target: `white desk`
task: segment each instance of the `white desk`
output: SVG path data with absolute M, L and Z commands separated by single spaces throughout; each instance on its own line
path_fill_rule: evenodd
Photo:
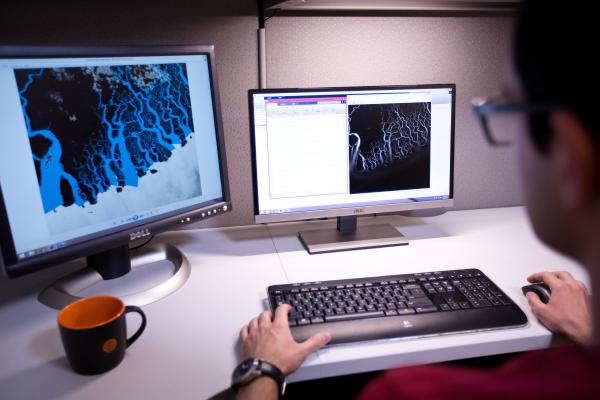
M 546 248 L 534 237 L 522 207 L 450 212 L 439 216 L 419 219 L 395 216 L 360 219 L 359 224 L 385 221 L 393 224 L 411 240 L 408 246 L 373 249 L 315 255 L 307 255 L 296 237 L 297 230 L 334 225 L 334 221 L 325 221 L 175 232 L 161 235 L 158 239 L 175 244 L 185 253 L 192 265 L 192 274 L 184 287 L 165 299 L 143 307 L 149 320 L 146 332 L 127 352 L 125 359 L 116 369 L 99 376 L 81 376 L 71 372 L 64 356 L 55 320 L 56 312 L 39 303 L 33 294 L 0 305 L 0 398 L 5 399 L 110 399 L 132 398 L 161 399 L 199 399 L 212 397 L 228 387 L 232 370 L 240 359 L 236 344 L 239 328 L 263 309 L 267 286 L 275 283 L 334 279 L 474 267 L 481 269 L 521 306 L 529 318 L 529 325 L 523 328 L 479 333 L 450 335 L 416 340 L 391 340 L 332 346 L 313 354 L 289 380 L 295 381 L 388 368 L 397 365 L 419 364 L 534 349 L 548 346 L 552 336 L 532 315 L 520 289 L 529 273 L 544 270 L 565 269 L 589 285 L 589 279 L 582 268 Z M 130 331 L 138 326 L 133 316 L 129 321 Z M 15 280 L 5 284 L 26 285 Z

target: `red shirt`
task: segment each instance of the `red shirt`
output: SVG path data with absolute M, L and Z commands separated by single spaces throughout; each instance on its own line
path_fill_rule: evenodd
M 563 346 L 554 348 L 530 352 L 516 356 L 500 367 L 490 369 L 436 365 L 402 368 L 390 370 L 372 381 L 365 387 L 359 396 L 359 400 L 386 399 L 443 399 L 447 400 L 458 399 L 462 400 L 477 399 L 545 399 L 600 399 L 600 349 L 586 349 L 576 346 Z

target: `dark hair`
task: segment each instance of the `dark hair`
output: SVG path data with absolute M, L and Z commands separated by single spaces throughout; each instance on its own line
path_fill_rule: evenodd
M 596 42 L 598 25 L 597 14 L 585 1 L 572 0 L 568 2 L 552 0 L 527 0 L 522 3 L 520 13 L 517 21 L 514 50 L 515 66 L 529 102 L 550 102 L 566 108 L 578 116 L 584 125 L 597 137 L 600 130 L 600 79 L 595 75 L 600 73 L 600 65 Z M 547 149 L 550 136 L 547 115 L 535 114 L 530 117 L 530 130 L 535 144 L 543 151 Z

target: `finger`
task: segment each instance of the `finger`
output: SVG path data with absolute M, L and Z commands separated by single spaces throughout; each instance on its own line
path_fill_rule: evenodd
M 239 335 L 239 337 L 241 341 L 245 341 L 248 336 L 248 327 L 249 326 L 245 325 L 241 328 Z
M 534 282 L 540 282 L 544 281 L 544 277 L 547 276 L 554 276 L 553 274 L 555 273 L 547 271 L 541 271 L 543 272 L 538 272 L 530 275 L 527 278 L 528 281 L 533 283 Z
M 288 323 L 288 317 L 289 313 L 291 310 L 291 306 L 288 304 L 282 304 L 276 308 L 275 313 L 274 323 L 287 325 Z
M 556 272 L 552 272 L 544 271 L 546 272 L 541 272 L 530 275 L 527 279 L 530 282 L 540 282 L 540 281 L 545 283 L 549 286 L 551 290 L 555 287 L 561 284 L 560 279 L 556 276 Z
M 586 295 L 589 295 L 589 292 L 586 285 L 582 282 L 580 281 L 576 281 L 577 284 L 580 285 Z
M 542 281 L 542 274 L 544 274 L 544 272 L 538 272 L 533 274 L 532 274 L 527 277 L 527 281 L 533 283 Z
M 253 318 L 248 325 L 248 332 L 251 333 L 254 331 L 258 330 L 258 318 Z
M 575 281 L 575 280 L 571 274 L 569 272 L 565 271 L 559 271 L 555 272 L 555 274 L 560 280 L 567 281 Z
M 259 315 L 258 322 L 258 326 L 261 327 L 267 327 L 271 325 L 271 315 L 272 315 L 270 310 L 266 310 L 268 311 L 264 311 Z
M 539 317 L 544 311 L 544 308 L 547 306 L 542 302 L 537 294 L 533 292 L 528 292 L 526 295 L 530 307 L 535 315 Z
M 311 353 L 318 350 L 328 343 L 331 339 L 331 334 L 327 332 L 322 332 L 314 335 L 305 341 L 300 343 L 300 347 L 305 358 Z

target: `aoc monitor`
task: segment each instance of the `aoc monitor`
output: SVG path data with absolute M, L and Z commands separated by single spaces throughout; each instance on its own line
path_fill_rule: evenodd
M 432 84 L 408 86 L 316 88 L 300 89 L 262 89 L 249 91 L 252 141 L 255 207 L 255 223 L 264 223 L 333 217 L 338 217 L 338 229 L 301 232 L 300 239 L 310 253 L 359 248 L 406 244 L 406 239 L 391 225 L 355 227 L 357 215 L 453 206 L 453 167 L 455 84 Z

